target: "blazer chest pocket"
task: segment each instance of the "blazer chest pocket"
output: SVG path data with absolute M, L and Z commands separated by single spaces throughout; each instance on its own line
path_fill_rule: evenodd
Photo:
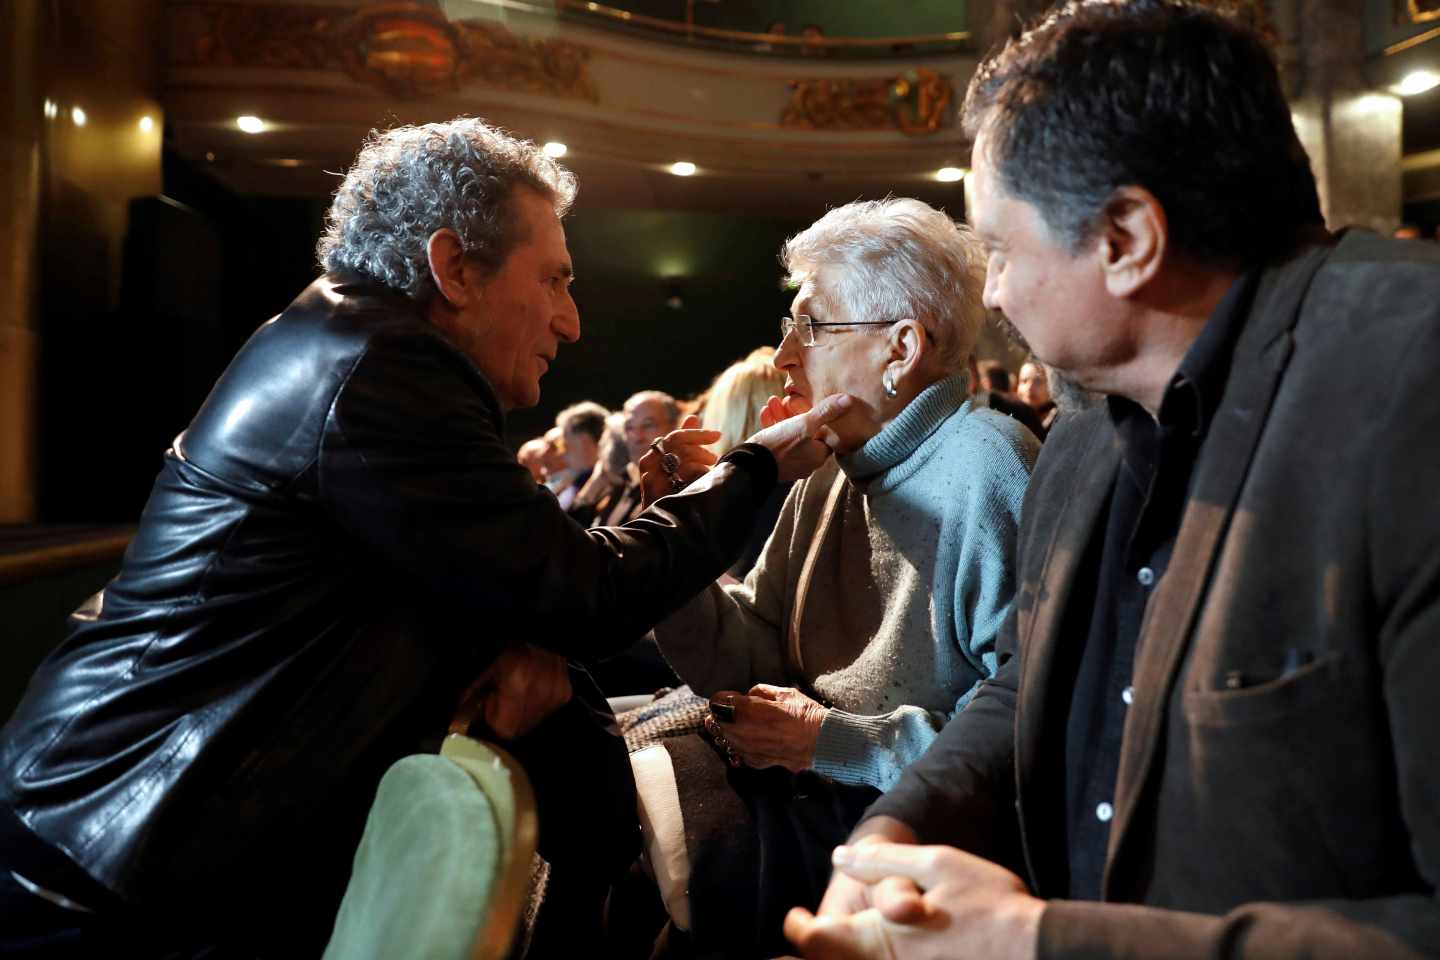
M 1182 706 L 1187 719 L 1193 726 L 1226 727 L 1257 725 L 1282 719 L 1318 706 L 1336 709 L 1348 699 L 1347 681 L 1354 682 L 1356 677 L 1347 677 L 1344 669 L 1345 657 L 1341 651 L 1330 651 L 1312 661 L 1269 681 L 1230 689 L 1187 689 L 1182 696 Z

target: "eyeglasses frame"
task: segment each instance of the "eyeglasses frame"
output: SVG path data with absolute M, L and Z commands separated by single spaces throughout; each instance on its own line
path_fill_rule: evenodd
M 782 341 L 793 331 L 806 330 L 808 334 L 800 334 L 801 346 L 812 347 L 816 345 L 814 328 L 820 327 L 881 325 L 890 326 L 914 318 L 900 318 L 884 321 L 815 321 L 807 314 L 800 314 L 799 317 L 805 317 L 807 322 L 802 325 L 797 318 L 782 315 L 781 322 Z

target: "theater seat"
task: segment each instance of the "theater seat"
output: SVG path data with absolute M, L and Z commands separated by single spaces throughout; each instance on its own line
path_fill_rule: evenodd
M 439 755 L 413 755 L 396 762 L 381 780 L 354 862 L 352 873 L 325 955 L 326 960 L 367 960 L 383 958 L 426 958 L 430 960 L 499 960 L 509 955 L 527 892 L 538 827 L 534 798 L 528 778 L 515 760 L 501 749 L 452 732 L 446 739 Z

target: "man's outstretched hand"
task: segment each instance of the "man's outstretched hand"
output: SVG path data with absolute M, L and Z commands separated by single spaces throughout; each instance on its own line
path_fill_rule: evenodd
M 761 421 L 765 426 L 749 440 L 767 447 L 775 457 L 781 481 L 799 480 L 818 469 L 832 453 L 838 439 L 829 425 L 851 410 L 855 402 L 848 394 L 832 394 L 805 412 L 792 412 L 792 406 L 787 406 L 785 401 L 772 397 L 762 410 Z

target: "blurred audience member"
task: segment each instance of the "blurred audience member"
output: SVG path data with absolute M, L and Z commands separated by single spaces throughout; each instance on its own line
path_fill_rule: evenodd
M 677 428 L 680 420 L 680 411 L 676 400 L 670 394 L 656 390 L 645 390 L 632 395 L 624 404 L 624 437 L 631 463 L 626 487 L 619 497 L 615 498 L 608 511 L 597 515 L 596 526 L 613 526 L 623 524 L 642 511 L 641 487 L 638 470 L 635 466 L 654 441 Z
M 1047 372 L 1043 365 L 1032 358 L 1023 364 L 1018 377 L 1017 396 L 1020 401 L 1030 407 L 1039 419 L 1043 432 L 1038 434 L 1042 440 L 1049 430 L 1056 414 L 1057 408 L 1050 391 Z
M 711 446 L 716 455 L 722 455 L 745 441 L 760 429 L 760 413 L 769 397 L 783 395 L 785 375 L 773 365 L 776 349 L 767 346 L 759 348 L 721 373 L 708 390 L 702 421 L 702 428 L 721 432 L 721 439 Z M 743 555 L 729 570 L 731 578 L 743 579 L 754 565 L 771 533 L 790 487 L 782 484 L 775 489 L 757 516 L 750 540 Z
M 977 408 L 990 408 L 1013 418 L 1023 424 L 1038 438 L 1044 437 L 1045 429 L 1041 420 L 1029 406 L 1011 397 L 1005 392 L 997 391 L 983 385 L 985 381 L 980 366 L 972 355 L 967 362 L 971 385 L 981 384 L 972 392 L 972 404 Z M 1005 383 L 1008 388 L 1008 373 L 1001 367 L 1001 372 L 1005 374 Z
M 1010 395 L 1012 390 L 1010 371 L 1001 363 L 997 361 L 987 361 L 979 365 L 980 373 L 980 383 L 983 389 L 995 393 Z
M 622 494 L 630 479 L 629 471 L 630 459 L 624 436 L 624 413 L 616 412 L 606 418 L 603 432 L 597 447 L 597 461 L 589 479 L 581 488 L 567 512 L 580 526 L 591 526 L 597 513 L 608 511 L 615 499 Z
M 598 458 L 599 441 L 603 434 L 608 410 L 593 401 L 583 401 L 561 411 L 556 417 L 556 425 L 562 434 L 564 467 L 570 479 L 564 488 L 556 492 L 562 509 L 569 510 L 579 491 L 589 479 Z
M 773 20 L 766 26 L 764 33 L 769 37 L 782 37 L 786 35 L 786 24 L 784 20 Z M 773 51 L 777 48 L 768 39 L 759 41 L 752 46 L 755 51 L 768 53 Z
M 557 494 L 569 484 L 572 478 L 572 473 L 567 465 L 564 431 L 557 425 L 547 430 L 543 437 L 545 444 L 541 465 L 544 475 L 544 483 L 551 492 Z
M 545 463 L 550 443 L 544 435 L 524 442 L 520 447 L 517 453 L 517 461 L 527 469 L 537 484 L 544 484 L 546 477 Z
M 811 23 L 803 27 L 801 33 L 802 42 L 801 51 L 803 55 L 812 56 L 824 56 L 828 52 L 824 45 L 824 31 L 820 25 Z

